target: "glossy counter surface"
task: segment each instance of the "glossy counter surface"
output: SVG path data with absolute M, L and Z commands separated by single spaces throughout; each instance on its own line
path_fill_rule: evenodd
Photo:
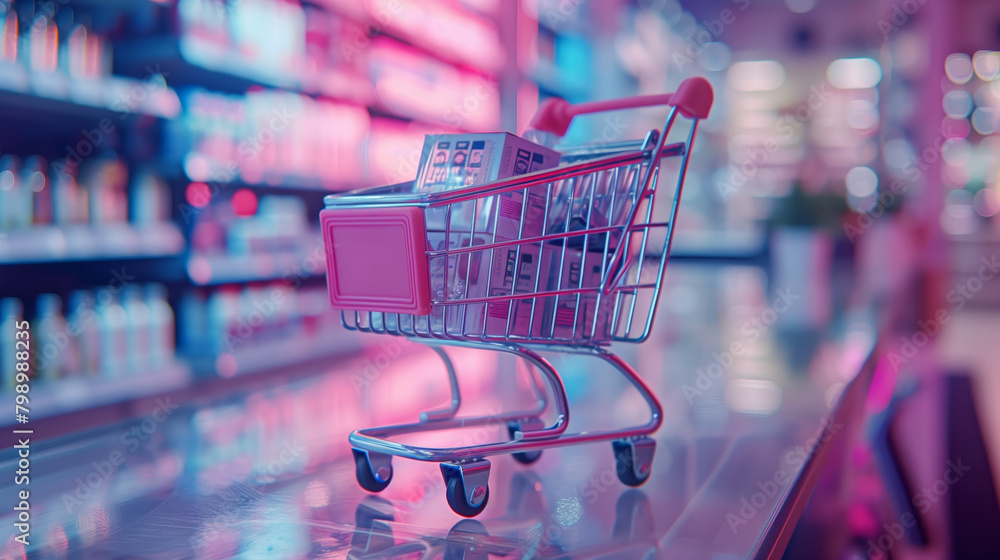
M 29 558 L 228 558 L 257 559 L 338 558 L 757 558 L 781 549 L 815 485 L 823 463 L 850 447 L 871 375 L 866 364 L 875 342 L 874 327 L 867 316 L 826 314 L 828 295 L 769 287 L 764 271 L 755 267 L 671 265 L 652 339 L 643 345 L 613 348 L 635 367 L 662 400 L 665 411 L 650 481 L 632 490 L 618 482 L 611 445 L 603 443 L 546 450 L 539 461 L 527 467 L 506 456 L 493 456 L 488 508 L 473 520 L 462 520 L 447 507 L 439 465 L 395 458 L 393 482 L 375 496 L 359 489 L 347 436 L 355 428 L 415 421 L 419 413 L 446 403 L 448 386 L 440 360 L 425 347 L 399 338 L 370 336 L 365 352 L 329 365 L 315 376 L 222 398 L 166 396 L 148 401 L 146 414 L 126 423 L 31 444 L 31 521 Z M 564 379 L 571 403 L 570 430 L 592 430 L 643 422 L 649 409 L 612 371 L 596 370 L 587 358 L 550 356 Z M 457 349 L 452 352 L 463 390 L 462 414 L 491 414 L 531 403 L 524 370 L 512 360 L 480 351 Z M 506 426 L 487 426 L 412 439 L 422 443 L 460 445 L 507 437 Z M 0 558 L 25 558 L 24 548 L 13 540 L 15 512 L 4 506 Z M 3 476 L 2 503 L 16 504 L 13 477 Z M 18 468 L 9 448 L 0 467 L 9 474 Z

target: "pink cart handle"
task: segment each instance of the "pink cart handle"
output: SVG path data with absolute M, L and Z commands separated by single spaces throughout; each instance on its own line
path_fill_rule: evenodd
M 702 119 L 707 118 L 714 100 L 713 86 L 703 77 L 692 77 L 683 81 L 675 93 L 631 97 L 619 99 L 582 103 L 574 105 L 560 98 L 548 98 L 542 104 L 527 128 L 553 134 L 561 138 L 566 132 L 574 116 L 584 114 L 632 108 L 665 105 L 676 106 L 685 117 Z

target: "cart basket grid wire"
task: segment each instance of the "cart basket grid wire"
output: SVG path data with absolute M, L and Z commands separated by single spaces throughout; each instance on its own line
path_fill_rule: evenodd
M 571 163 L 552 169 L 461 189 L 434 193 L 412 193 L 412 182 L 327 197 L 327 208 L 345 210 L 418 208 L 422 213 L 430 312 L 425 314 L 377 311 L 342 311 L 342 321 L 346 329 L 419 338 L 467 341 L 504 341 L 558 345 L 609 345 L 612 341 L 641 342 L 649 336 L 670 248 L 691 143 L 697 126 L 692 124 L 685 143 L 666 144 L 658 131 L 651 131 L 641 145 L 623 153 L 622 147 L 636 144 L 611 145 L 584 155 L 575 150 Z M 656 205 L 662 157 L 678 161 L 676 187 L 668 205 Z M 499 226 L 504 221 L 516 224 L 516 232 Z M 667 131 L 677 112 L 672 109 Z

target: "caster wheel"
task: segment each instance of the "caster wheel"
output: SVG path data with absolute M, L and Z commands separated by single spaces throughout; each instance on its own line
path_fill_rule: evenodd
M 450 477 L 447 484 L 446 498 L 449 505 L 454 512 L 464 517 L 474 517 L 480 514 L 485 508 L 488 502 L 489 496 L 489 490 L 488 486 L 483 487 L 483 495 L 480 503 L 476 506 L 469 505 L 464 482 L 460 476 Z
M 612 442 L 616 463 L 616 470 L 619 480 L 624 484 L 631 487 L 636 487 L 645 483 L 650 476 L 652 459 L 655 449 L 655 441 L 649 438 L 642 437 L 630 440 L 619 440 Z
M 542 452 L 540 449 L 536 451 L 518 452 L 512 454 L 512 457 L 518 462 L 525 465 L 531 464 L 537 461 L 541 456 Z M 521 425 L 513 422 L 508 424 L 508 429 L 509 437 L 513 440 L 516 432 L 521 430 Z
M 370 492 L 380 492 L 386 488 L 391 481 L 393 472 L 391 464 L 388 460 L 380 461 L 381 464 L 376 468 L 372 463 L 369 453 L 355 449 L 354 450 L 356 470 L 356 475 L 359 485 L 366 490 Z

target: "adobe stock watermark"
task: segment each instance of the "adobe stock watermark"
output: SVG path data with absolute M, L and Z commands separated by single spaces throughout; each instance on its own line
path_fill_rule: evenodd
M 876 204 L 871 210 L 859 214 L 856 220 L 852 223 L 845 221 L 843 228 L 848 240 L 853 243 L 864 233 L 874 225 L 875 221 L 879 218 L 896 203 L 898 197 L 903 195 L 908 187 L 902 180 L 896 179 L 891 182 L 889 189 L 883 189 L 877 197 Z
M 853 242 L 873 225 L 875 220 L 896 203 L 898 197 L 903 196 L 910 186 L 920 180 L 928 169 L 941 158 L 942 153 L 948 145 L 950 138 L 946 129 L 943 127 L 938 129 L 933 143 L 904 165 L 902 171 L 905 181 L 897 179 L 893 180 L 888 191 L 883 190 L 878 197 L 876 206 L 871 210 L 860 215 L 854 224 L 845 223 L 844 229 L 849 239 Z
M 713 352 L 713 362 L 706 367 L 697 369 L 697 375 L 693 386 L 687 383 L 682 386 L 682 391 L 689 404 L 693 404 L 694 400 L 701 396 L 715 384 L 735 363 L 736 358 L 742 356 L 746 350 L 743 341 L 755 342 L 772 328 L 780 315 L 788 311 L 801 296 L 792 293 L 789 288 L 776 290 L 773 303 L 767 308 L 752 317 L 743 324 L 740 330 L 741 335 L 746 338 L 732 342 L 728 348 L 719 353 Z
M 16 52 L 21 53 L 31 53 L 31 42 L 37 32 L 43 32 L 49 26 L 54 24 L 54 19 L 62 7 L 68 5 L 72 0 L 50 0 L 35 3 L 34 8 L 33 19 L 31 25 L 21 28 L 19 33 L 15 33 L 4 37 L 5 42 L 10 41 L 16 38 Z
M 616 463 L 616 467 L 605 469 L 588 479 L 574 492 L 558 500 L 556 506 L 549 515 L 547 524 L 537 523 L 528 528 L 523 540 L 524 544 L 515 551 L 517 557 L 532 558 L 541 550 L 557 544 L 566 531 L 566 527 L 574 525 L 575 520 L 583 517 L 586 506 L 593 506 L 599 500 L 600 496 L 614 489 L 621 490 L 622 485 L 618 478 L 618 473 L 631 467 L 625 463 Z
M 671 56 L 678 69 L 682 70 L 705 52 L 705 48 L 707 44 L 718 41 L 726 27 L 733 24 L 736 20 L 739 13 L 729 8 L 723 8 L 716 18 L 701 21 L 703 28 L 696 29 L 692 35 L 686 38 L 683 50 L 675 50 Z M 738 8 L 739 12 L 743 12 L 750 6 L 751 0 L 731 0 L 732 4 Z
M 824 81 L 811 87 L 806 102 L 798 106 L 792 113 L 784 115 L 775 122 L 776 135 L 771 136 L 747 151 L 746 157 L 738 164 L 730 163 L 725 181 L 717 182 L 716 187 L 721 198 L 725 201 L 755 175 L 779 149 L 779 140 L 786 142 L 791 141 L 794 137 L 833 96 L 828 82 Z
M 390 0 L 383 2 L 379 2 L 377 10 L 371 14 L 373 18 L 367 21 L 350 36 L 339 39 L 341 53 L 347 63 L 354 63 L 357 58 L 371 43 L 371 37 L 378 35 L 397 16 L 403 11 L 403 7 L 399 0 Z
M 997 254 L 993 254 L 990 258 L 981 257 L 981 265 L 976 274 L 957 284 L 946 293 L 946 300 L 953 305 L 950 309 L 944 308 L 940 309 L 928 320 L 917 320 L 918 330 L 911 335 L 900 337 L 901 343 L 898 350 L 887 352 L 886 357 L 894 372 L 898 372 L 901 367 L 917 356 L 920 349 L 924 347 L 940 333 L 943 328 L 952 320 L 951 313 L 962 310 L 986 285 L 1000 273 L 1000 261 Z
M 281 450 L 276 457 L 265 465 L 257 466 L 247 480 L 233 480 L 216 495 L 217 503 L 212 503 L 208 500 L 200 500 L 200 516 L 208 521 L 188 540 L 191 547 L 198 552 L 203 551 L 214 541 L 231 530 L 233 525 L 246 519 L 246 508 L 255 504 L 266 495 L 259 488 L 266 487 L 267 483 L 276 479 L 291 468 L 304 463 L 307 449 L 297 438 L 283 442 Z M 264 484 L 257 483 L 261 480 L 265 480 Z
M 904 165 L 902 170 L 905 180 L 895 179 L 890 183 L 889 189 L 882 189 L 877 197 L 876 204 L 871 210 L 859 214 L 853 222 L 845 222 L 843 226 L 844 231 L 849 240 L 853 243 L 864 233 L 874 225 L 875 221 L 896 204 L 899 197 L 903 196 L 912 184 L 919 180 L 932 164 L 938 161 L 949 140 L 949 136 L 944 128 L 939 128 L 932 145 L 926 148 Z
M 240 316 L 234 329 L 228 330 L 223 334 L 223 343 L 226 347 L 228 352 L 232 353 L 252 338 L 264 324 L 276 314 L 288 297 L 288 291 L 272 287 L 265 298 L 254 299 L 251 304 L 253 308 L 244 316 Z
M 373 357 L 366 357 L 362 370 L 351 375 L 351 383 L 359 395 L 387 370 L 391 366 L 392 362 L 402 354 L 405 345 L 402 338 L 394 336 L 379 344 L 378 350 Z
M 948 460 L 946 468 L 942 477 L 918 491 L 912 498 L 911 503 L 921 514 L 925 514 L 939 501 L 949 492 L 951 487 L 958 483 L 967 472 L 971 470 L 970 466 L 962 464 L 962 460 L 959 458 L 954 461 Z M 903 512 L 897 521 L 883 523 L 882 532 L 876 539 L 868 539 L 867 557 L 871 559 L 882 558 L 905 536 L 905 529 L 911 528 L 917 524 L 917 518 L 910 512 Z
M 89 326 L 97 321 L 97 307 L 111 304 L 114 297 L 135 280 L 135 276 L 127 273 L 126 268 L 111 270 L 111 278 L 103 289 L 98 289 L 94 299 L 95 305 L 86 305 L 80 309 L 80 313 L 64 323 L 63 329 L 55 333 L 47 339 L 47 343 L 36 351 L 37 368 L 41 371 L 46 370 L 54 362 L 62 358 L 72 339 L 78 337 Z
M 784 460 L 788 470 L 781 468 L 777 469 L 770 478 L 756 483 L 758 490 L 748 497 L 744 496 L 739 501 L 739 506 L 736 511 L 727 513 L 725 520 L 728 524 L 731 531 L 735 535 L 740 527 L 746 525 L 772 501 L 789 483 L 819 445 L 830 441 L 845 427 L 838 423 L 830 424 L 828 419 L 824 418 L 819 429 L 819 434 L 811 438 L 804 443 L 786 452 Z
M 890 15 L 888 19 L 880 18 L 877 22 L 877 26 L 885 41 L 889 40 L 891 36 L 908 23 L 913 15 L 928 1 L 926 0 L 904 0 L 901 2 L 893 2 L 890 8 Z
M 66 158 L 66 163 L 57 160 L 53 164 L 53 168 L 57 173 L 64 174 L 77 169 L 84 159 L 94 154 L 107 139 L 111 135 L 116 131 L 119 125 L 112 118 L 105 117 L 98 122 L 96 127 L 90 129 L 86 128 L 82 129 L 80 135 L 84 138 L 74 145 L 70 144 L 65 146 Z M 111 104 L 111 108 L 118 113 L 118 121 L 124 121 L 146 99 L 151 92 L 167 88 L 166 77 L 170 74 L 161 70 L 159 63 L 154 67 L 146 65 L 146 76 L 143 80 L 138 82 L 125 94 L 119 97 Z
M 319 273 L 325 272 L 326 262 L 326 253 L 321 236 L 316 241 L 311 252 L 307 253 L 305 257 L 294 266 L 288 268 L 282 276 L 281 280 L 289 284 L 294 291 L 301 286 L 302 281 Z
M 584 0 L 560 0 L 557 2 L 546 2 L 544 11 L 538 14 L 539 21 L 544 21 L 549 28 L 558 28 L 561 24 L 574 18 L 580 6 Z
M 127 457 L 141 448 L 158 429 L 160 424 L 166 421 L 180 405 L 173 403 L 168 397 L 155 399 L 156 406 L 150 415 L 133 425 L 120 436 L 119 441 L 124 450 L 120 449 L 114 449 L 108 454 L 105 460 L 91 462 L 92 471 L 83 476 L 75 478 L 76 486 L 72 492 L 63 492 L 61 497 L 62 502 L 68 513 L 72 514 L 81 506 L 106 482 L 116 473 L 118 469 L 125 461 Z
M 222 166 L 211 171 L 207 182 L 208 190 L 204 197 L 193 201 L 195 206 L 186 202 L 179 204 L 180 214 L 185 224 L 190 224 L 191 220 L 200 213 L 197 207 L 203 207 L 222 192 L 227 189 L 230 184 L 237 179 L 245 163 L 256 160 L 266 147 L 274 143 L 277 136 L 288 128 L 293 121 L 302 116 L 298 113 L 290 111 L 287 105 L 273 108 L 267 121 L 267 125 L 260 128 L 255 132 L 243 138 L 238 145 L 237 150 L 243 159 L 243 163 L 236 159 L 231 160 Z
M 471 431 L 464 431 L 461 436 L 452 441 L 451 446 L 456 448 L 476 446 L 495 441 L 499 433 L 507 434 L 507 422 L 503 410 L 491 406 L 487 411 L 485 422 Z M 443 489 L 445 485 L 445 480 L 438 469 L 425 471 L 423 482 L 410 484 L 408 495 L 404 505 L 414 512 L 423 507 L 427 496 L 437 490 Z
M 287 290 L 276 287 L 272 287 L 266 291 L 265 297 L 254 299 L 251 304 L 252 309 L 244 315 L 239 316 L 235 328 L 231 331 L 227 331 L 223 336 L 223 343 L 227 349 L 231 353 L 248 341 L 264 326 L 267 321 L 275 316 L 289 295 Z M 290 267 L 281 278 L 282 282 L 287 283 L 291 290 L 296 290 L 301 286 L 302 281 L 325 269 L 325 251 L 320 238 L 309 253 L 295 265 Z
M 498 83 L 479 77 L 475 87 L 470 90 L 461 101 L 457 101 L 442 112 L 439 121 L 457 128 L 461 128 L 471 116 L 475 114 L 486 101 L 498 98 Z M 390 183 L 394 183 L 413 180 L 417 174 L 423 149 L 424 139 L 414 137 L 412 144 L 413 148 L 407 157 L 400 158 L 394 171 L 386 171 L 385 180 Z M 426 132 L 426 135 L 450 134 L 452 130 L 439 126 Z

